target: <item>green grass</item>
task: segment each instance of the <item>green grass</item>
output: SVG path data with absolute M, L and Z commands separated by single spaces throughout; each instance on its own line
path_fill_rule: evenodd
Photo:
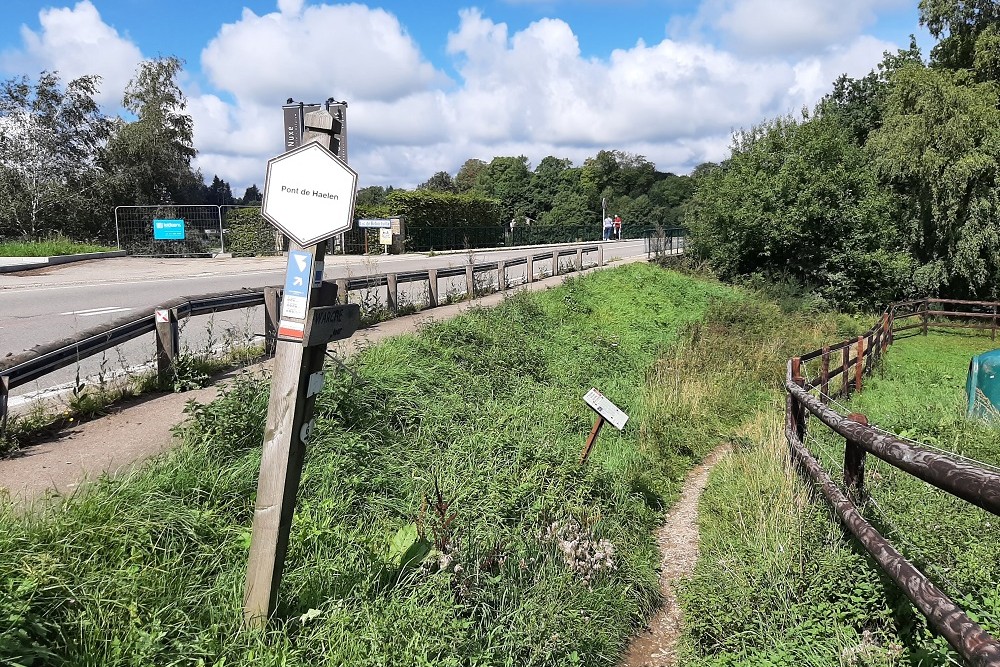
M 114 248 L 86 243 L 77 242 L 61 236 L 57 236 L 43 241 L 9 241 L 0 243 L 0 257 L 40 257 L 112 251 Z
M 179 448 L 129 476 L 101 482 L 92 492 L 24 517 L 11 504 L 0 513 L 0 661 L 60 665 L 236 664 L 329 665 L 611 665 L 658 601 L 657 555 L 651 534 L 690 466 L 725 437 L 724 422 L 739 419 L 734 413 L 717 416 L 718 428 L 704 433 L 676 421 L 686 397 L 662 391 L 672 355 L 699 327 L 689 328 L 711 309 L 742 318 L 735 291 L 639 264 L 579 278 L 559 289 L 511 298 L 495 309 L 479 311 L 367 349 L 348 363 L 358 378 L 342 373 L 330 378 L 318 402 L 318 427 L 308 451 L 277 616 L 265 633 L 242 630 L 242 589 L 268 390 L 267 382 L 249 377 L 233 384 L 221 400 L 195 407 Z M 595 385 L 632 415 L 624 434 L 606 428 L 586 468 L 575 462 L 594 418 L 580 398 Z M 571 568 L 544 532 L 554 525 L 598 550 L 614 545 L 613 568 L 598 570 L 594 553 Z M 437 482 L 457 519 L 447 530 L 427 503 Z M 399 546 L 432 549 L 420 563 L 401 562 Z
M 775 402 L 772 423 L 759 431 L 748 446 L 716 467 L 701 503 L 702 551 L 694 578 L 686 586 L 683 597 L 688 626 L 685 665 L 947 665 L 959 663 L 944 640 L 931 635 L 923 618 L 836 521 L 825 500 L 788 467 L 781 427 L 782 404 Z M 936 490 L 869 456 L 865 479 L 874 502 L 864 506 L 865 516 L 898 548 L 990 632 L 1000 635 L 1000 540 L 995 517 Z M 988 339 L 953 333 L 900 339 L 887 355 L 882 369 L 866 381 L 865 390 L 840 409 L 865 413 L 874 424 L 936 446 L 995 464 L 1000 456 L 998 430 L 964 418 L 964 383 L 970 357 L 994 346 Z M 842 474 L 843 440 L 814 420 L 809 421 L 808 445 L 835 480 Z

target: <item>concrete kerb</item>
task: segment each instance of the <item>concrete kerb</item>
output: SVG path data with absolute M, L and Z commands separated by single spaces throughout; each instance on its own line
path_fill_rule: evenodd
M 123 474 L 145 460 L 168 450 L 175 444 L 172 428 L 185 420 L 184 409 L 189 401 L 209 402 L 215 399 L 222 383 L 192 392 L 146 397 L 129 406 L 59 434 L 56 440 L 31 446 L 26 455 L 0 461 L 0 491 L 6 488 L 14 502 L 31 504 L 48 496 L 57 497 L 80 492 L 86 481 L 96 479 L 105 474 Z M 328 349 L 344 359 L 378 341 L 414 331 L 427 324 L 450 319 L 472 308 L 492 306 L 520 290 L 539 291 L 560 285 L 567 279 L 620 265 L 646 260 L 645 255 L 615 260 L 613 265 L 591 268 L 511 286 L 507 291 L 497 292 L 467 301 L 444 305 L 385 321 L 359 331 L 350 339 L 331 344 Z M 241 369 L 247 372 L 257 372 L 270 368 L 270 360 Z
M 24 271 L 83 261 L 121 257 L 126 256 L 126 252 L 122 250 L 114 251 L 42 257 L 0 257 L 0 273 L 8 273 Z

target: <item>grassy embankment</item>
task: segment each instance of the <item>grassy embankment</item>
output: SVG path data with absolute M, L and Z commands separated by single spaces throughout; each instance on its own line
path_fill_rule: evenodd
M 931 635 L 922 616 L 839 526 L 824 500 L 785 467 L 786 447 L 781 431 L 782 405 L 775 404 L 772 416 L 762 422 L 748 445 L 716 468 L 701 503 L 702 553 L 695 576 L 685 590 L 685 610 L 689 623 L 686 665 L 942 665 L 961 664 L 944 640 Z M 872 500 L 863 511 L 880 531 L 991 633 L 1000 636 L 1000 536 L 995 517 L 935 489 L 869 456 L 865 478 Z M 965 419 L 964 384 L 970 356 L 994 347 L 989 338 L 952 334 L 900 339 L 887 355 L 882 368 L 841 411 L 860 411 L 882 428 L 995 465 L 1000 463 L 1000 430 Z M 834 479 L 842 477 L 843 440 L 812 419 L 807 443 Z
M 116 248 L 77 242 L 61 236 L 57 236 L 47 240 L 30 242 L 26 241 L 14 241 L 0 242 L 0 257 L 40 257 L 112 251 Z
M 779 336 L 780 311 L 732 289 L 638 264 L 573 280 L 564 288 L 509 299 L 495 309 L 476 312 L 370 348 L 349 363 L 357 378 L 343 373 L 331 379 L 319 402 L 319 427 L 307 459 L 278 616 L 266 634 L 241 630 L 241 594 L 267 395 L 265 382 L 249 379 L 236 383 L 222 400 L 197 409 L 178 449 L 129 477 L 103 482 L 89 494 L 25 519 L 8 507 L 0 517 L 0 660 L 49 664 L 471 665 L 614 664 L 631 635 L 657 603 L 656 554 L 652 533 L 692 463 L 725 441 L 775 394 L 782 361 L 792 351 L 838 335 L 833 317 L 812 328 L 793 319 L 796 341 Z M 605 429 L 587 468 L 575 463 L 593 417 L 579 399 L 592 384 L 620 403 L 632 418 L 624 434 Z M 456 519 L 446 527 L 436 506 L 435 482 Z M 558 539 L 575 543 L 579 559 L 567 562 Z M 406 564 L 405 550 L 424 560 Z

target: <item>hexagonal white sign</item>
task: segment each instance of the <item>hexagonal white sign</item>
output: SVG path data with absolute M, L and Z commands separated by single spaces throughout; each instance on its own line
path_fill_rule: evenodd
M 286 235 L 304 247 L 316 244 L 352 227 L 358 174 L 329 150 L 317 143 L 311 142 L 268 160 L 261 214 Z

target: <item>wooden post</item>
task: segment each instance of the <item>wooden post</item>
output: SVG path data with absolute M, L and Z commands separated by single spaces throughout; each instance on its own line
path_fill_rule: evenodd
M 583 271 L 583 252 L 582 248 L 576 250 L 576 271 Z
M 465 268 L 466 285 L 467 297 L 469 301 L 473 301 L 475 294 L 474 267 L 472 263 L 468 263 Z
M 390 273 L 386 275 L 387 289 L 387 307 L 391 313 L 396 313 L 398 310 L 398 277 L 396 273 Z
M 891 331 L 892 321 L 887 311 L 883 316 L 882 332 L 880 337 L 881 343 L 881 349 L 883 354 L 888 348 L 891 335 Z
M 822 351 L 821 384 L 821 401 L 826 405 L 829 401 L 828 390 L 829 380 L 830 347 L 827 345 L 823 347 Z
M 922 333 L 925 337 L 928 333 L 929 305 L 929 298 L 924 300 L 922 318 Z
M 846 439 L 843 475 L 844 484 L 849 494 L 858 502 L 864 499 L 864 471 L 866 451 L 850 439 Z M 856 423 L 868 426 L 868 421 L 864 414 L 852 413 L 847 416 L 847 419 Z
M 850 368 L 849 364 L 850 356 L 850 345 L 846 343 L 842 349 L 842 384 L 841 395 L 847 397 L 850 392 Z
M 156 309 L 155 316 L 157 375 L 158 381 L 162 387 L 170 380 L 176 358 L 179 353 L 179 328 L 175 309 Z
M 794 421 L 794 426 L 796 434 L 800 442 L 804 442 L 806 429 L 805 420 L 805 409 L 796 398 L 790 396 L 791 400 L 792 417 Z M 792 378 L 793 382 L 801 387 L 805 384 L 804 379 L 801 374 L 801 357 L 794 357 L 792 360 Z
M 504 259 L 497 262 L 498 282 L 498 290 L 502 292 L 507 290 L 508 286 L 506 272 L 506 263 Z
M 863 335 L 857 338 L 857 355 L 855 367 L 855 392 L 862 392 L 862 382 L 865 344 Z
M 10 380 L 9 376 L 0 376 L 0 435 L 5 434 L 8 420 L 8 405 L 10 385 Z
M 604 267 L 604 250 L 603 245 L 598 245 L 597 251 L 598 255 L 597 264 L 598 267 Z
M 264 292 L 264 352 L 266 356 L 272 357 L 275 352 L 277 341 L 277 331 L 279 318 L 278 311 L 278 296 L 281 289 L 274 287 L 265 287 Z
M 554 277 L 559 275 L 559 251 L 555 249 L 552 253 L 552 257 L 551 274 Z
M 585 446 L 580 456 L 579 463 L 584 463 L 587 459 L 597 439 L 599 433 L 606 420 L 603 416 L 598 415 L 591 432 L 585 444 Z
M 345 277 L 344 278 L 336 279 L 335 283 L 337 287 L 337 302 L 341 304 L 346 304 L 348 300 L 348 281 Z
M 437 269 L 428 269 L 428 284 L 429 288 L 428 297 L 428 307 L 430 308 L 437 307 L 439 302 L 438 298 L 439 294 L 439 289 L 437 273 Z
M 531 284 L 534 280 L 534 256 L 529 254 L 526 259 L 526 284 Z
M 991 340 L 996 340 L 997 316 L 997 306 L 995 303 L 992 307 L 991 332 Z

